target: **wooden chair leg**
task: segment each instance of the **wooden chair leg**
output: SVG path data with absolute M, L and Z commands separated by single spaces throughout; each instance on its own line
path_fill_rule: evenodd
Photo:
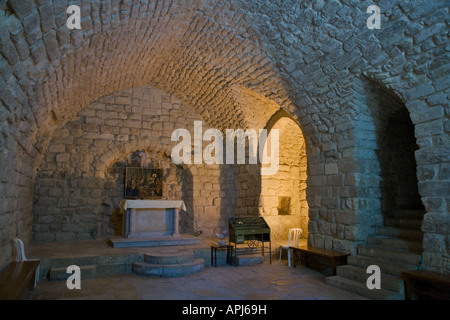
M 282 250 L 283 250 L 281 246 L 279 250 L 280 251 L 279 256 L 279 265 L 281 262 Z
M 287 252 L 288 250 L 288 264 L 290 268 L 291 266 L 291 251 L 288 247 Z

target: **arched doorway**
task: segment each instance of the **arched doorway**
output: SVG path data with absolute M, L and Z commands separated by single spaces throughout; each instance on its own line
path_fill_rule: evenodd
M 301 228 L 303 231 L 302 238 L 307 238 L 308 230 L 308 206 L 306 198 L 307 161 L 305 140 L 301 129 L 295 121 L 286 115 L 281 117 L 273 117 L 268 126 L 270 143 L 274 143 L 271 133 L 274 129 L 279 130 L 279 168 L 277 173 L 273 175 L 262 175 L 261 180 L 260 211 L 260 215 L 265 218 L 271 229 L 272 240 L 282 240 L 287 239 L 289 228 Z
M 375 157 L 371 160 L 374 165 L 366 168 L 369 175 L 378 175 L 379 187 L 380 206 L 384 227 L 401 228 L 401 235 L 421 241 L 420 228 L 425 210 L 418 190 L 417 167 L 415 156 L 415 152 L 418 148 L 415 136 L 415 129 L 406 106 L 396 94 L 382 85 L 369 79 L 365 84 L 366 102 L 370 112 L 370 120 L 374 124 L 374 129 L 364 129 L 365 134 L 356 135 L 364 142 L 370 145 L 370 139 L 374 140 Z M 410 236 L 408 230 L 412 231 Z
M 385 131 L 379 142 L 379 150 L 377 154 L 380 162 L 381 176 L 382 177 L 381 186 L 382 201 L 381 206 L 383 214 L 384 225 L 387 226 L 409 228 L 419 230 L 423 215 L 424 209 L 418 189 L 417 168 L 415 157 L 415 152 L 418 148 L 416 142 L 414 134 L 414 127 L 406 107 L 402 104 L 397 110 L 390 115 Z

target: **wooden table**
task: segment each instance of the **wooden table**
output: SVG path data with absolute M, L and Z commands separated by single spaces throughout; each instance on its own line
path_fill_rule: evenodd
M 405 300 L 413 300 L 414 297 L 418 298 L 417 295 L 424 296 L 433 299 L 446 300 L 450 300 L 450 275 L 447 275 L 439 273 L 422 270 L 413 270 L 409 271 L 402 272 L 402 274 L 405 279 L 404 283 L 405 287 Z
M 40 260 L 26 260 L 24 261 L 15 261 L 10 263 L 0 275 L 0 300 L 19 300 L 24 292 L 25 288 L 33 288 L 35 283 L 36 271 L 40 263 Z
M 229 218 L 229 239 L 228 244 L 234 243 L 234 265 L 238 266 L 238 249 L 237 245 L 247 243 L 250 248 L 258 248 L 261 242 L 261 246 L 262 256 L 264 257 L 265 242 L 269 242 L 269 255 L 270 263 L 272 263 L 271 242 L 271 230 L 267 223 L 263 217 L 249 217 L 245 218 Z M 239 254 L 242 252 L 239 249 Z
M 347 264 L 347 258 L 350 254 L 311 247 L 305 246 L 289 246 L 293 251 L 293 265 L 295 268 L 298 258 L 305 266 L 316 269 L 321 269 L 318 267 L 327 267 L 332 269 L 332 274 L 336 276 L 336 266 L 343 265 Z M 322 258 L 328 262 L 328 264 L 322 263 L 316 259 L 318 257 Z

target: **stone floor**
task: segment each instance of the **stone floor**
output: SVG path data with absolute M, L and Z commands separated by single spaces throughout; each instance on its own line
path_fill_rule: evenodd
M 51 282 L 47 280 L 41 280 L 35 289 L 24 293 L 22 300 L 49 300 L 70 299 L 93 300 L 364 300 L 365 298 L 325 284 L 325 276 L 318 272 L 302 266 L 288 267 L 286 259 L 280 265 L 277 258 L 270 264 L 267 260 L 264 264 L 249 266 L 237 266 L 223 265 L 216 268 L 212 267 L 207 267 L 201 272 L 183 277 L 171 278 L 152 278 L 139 276 L 132 273 L 119 275 L 99 276 L 93 279 L 82 280 L 80 290 L 68 290 L 65 281 Z M 59 254 L 65 253 L 68 248 L 76 249 L 73 245 L 61 243 Z M 49 250 L 56 255 L 58 245 L 52 244 L 50 248 L 40 245 L 41 250 Z M 30 248 L 30 254 L 36 254 L 40 246 Z M 101 252 L 110 252 L 111 248 L 101 245 Z M 91 245 L 90 251 L 98 250 L 98 245 Z
M 278 264 L 277 250 L 279 243 L 273 242 L 272 247 L 274 257 L 271 265 L 267 258 L 264 264 L 249 266 L 241 266 L 221 265 L 216 268 L 206 265 L 203 271 L 183 277 L 169 278 L 155 278 L 139 276 L 133 273 L 99 276 L 93 279 L 81 280 L 81 290 L 69 290 L 66 285 L 66 281 L 50 281 L 42 278 L 34 290 L 26 291 L 23 296 L 22 300 L 71 300 L 75 299 L 84 300 L 365 300 L 366 298 L 325 284 L 325 276 L 321 273 L 299 265 L 295 268 L 287 266 L 287 259 Z M 91 255 L 106 255 L 119 254 L 125 252 L 138 252 L 155 250 L 159 248 L 113 248 L 104 240 L 94 240 L 92 241 L 66 242 L 42 244 L 31 244 L 26 248 L 27 258 L 50 257 L 71 257 Z M 202 247 L 209 249 L 210 239 L 204 239 L 197 245 L 187 247 L 191 248 Z

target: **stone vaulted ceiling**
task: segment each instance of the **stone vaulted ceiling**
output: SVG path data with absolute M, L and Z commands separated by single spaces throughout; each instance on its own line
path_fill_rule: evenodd
M 17 130 L 11 133 L 28 154 L 40 155 L 45 148 L 56 124 L 70 120 L 83 108 L 100 97 L 113 92 L 139 85 L 150 84 L 176 96 L 193 107 L 211 125 L 222 129 L 230 127 L 264 126 L 278 105 L 287 110 L 297 119 L 307 133 L 305 138 L 318 140 L 314 135 L 320 125 L 325 133 L 342 120 L 338 119 L 343 113 L 349 113 L 353 106 L 348 105 L 348 110 L 336 109 L 333 104 L 351 95 L 352 77 L 364 74 L 373 76 L 401 94 L 408 82 L 408 74 L 401 68 L 404 52 L 412 58 L 408 65 L 408 70 L 415 71 L 423 62 L 411 47 L 426 38 L 413 29 L 414 23 L 407 24 L 408 19 L 420 23 L 422 15 L 436 11 L 435 20 L 442 16 L 443 1 L 438 1 L 425 10 L 405 3 L 390 6 L 386 18 L 394 21 L 375 34 L 365 27 L 367 4 L 351 1 L 166 1 L 81 1 L 82 30 L 69 30 L 66 25 L 68 14 L 66 1 L 44 1 L 37 4 L 31 0 L 10 0 L 1 2 L 2 10 L 0 21 L 3 32 L 1 33 L 2 57 L 1 99 L 3 106 L 1 120 L 5 126 L 17 123 Z M 246 90 L 274 101 L 261 107 L 257 116 L 242 103 L 242 93 Z M 397 28 L 405 28 L 404 37 L 388 37 Z M 427 36 L 443 34 L 445 29 L 442 23 Z M 236 88 L 242 88 L 237 96 Z
M 11 53 L 2 64 L 8 61 L 10 74 L 5 80 L 5 85 L 16 95 L 13 103 L 6 103 L 11 93 L 5 95 L 5 102 L 9 107 L 10 114 L 2 118 L 26 118 L 30 123 L 25 124 L 34 135 L 34 143 L 41 141 L 56 124 L 70 120 L 84 107 L 101 96 L 123 89 L 144 84 L 151 84 L 174 94 L 194 107 L 212 126 L 225 127 L 247 126 L 244 112 L 235 101 L 232 92 L 232 85 L 267 87 L 276 80 L 272 65 L 258 46 L 250 21 L 234 7 L 225 2 L 169 1 L 156 2 L 122 1 L 82 2 L 82 30 L 69 31 L 66 25 L 66 6 L 63 2 L 48 3 L 37 8 L 29 0 L 22 3 L 10 1 L 17 14 L 2 15 L 3 26 L 12 33 Z

